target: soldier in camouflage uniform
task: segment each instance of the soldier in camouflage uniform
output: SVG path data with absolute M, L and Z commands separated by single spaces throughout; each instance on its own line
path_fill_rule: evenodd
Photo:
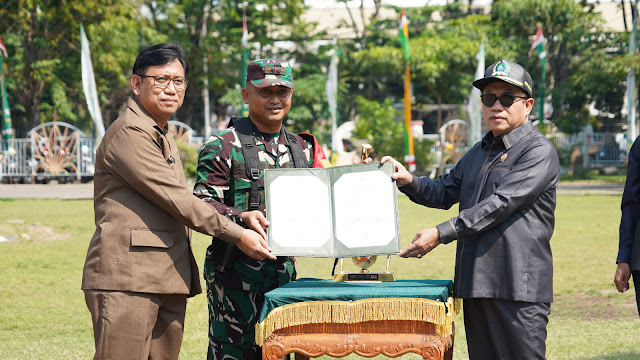
M 252 259 L 238 251 L 232 251 L 228 257 L 225 244 L 216 238 L 208 249 L 205 260 L 204 275 L 206 282 L 209 312 L 209 338 L 208 359 L 235 359 L 240 360 L 261 358 L 261 348 L 255 344 L 255 325 L 264 300 L 264 293 L 294 280 L 296 276 L 295 259 L 291 257 L 279 257 L 274 261 L 260 261 Z M 268 222 L 264 215 L 264 172 L 260 172 L 258 183 L 260 200 L 258 210 L 247 212 L 251 182 L 245 171 L 245 160 L 236 128 L 232 126 L 224 131 L 209 138 L 200 152 L 197 171 L 197 181 L 194 191 L 196 195 L 216 208 L 220 213 L 241 224 L 264 234 Z M 262 59 L 250 62 L 247 69 L 247 86 L 242 91 L 244 102 L 249 105 L 249 113 L 262 169 L 294 167 L 290 147 L 296 144 L 289 144 L 285 137 L 282 123 L 290 109 L 294 85 L 290 66 L 287 61 L 276 59 Z M 314 165 L 314 138 L 308 134 L 294 135 L 310 167 L 322 167 L 317 160 Z

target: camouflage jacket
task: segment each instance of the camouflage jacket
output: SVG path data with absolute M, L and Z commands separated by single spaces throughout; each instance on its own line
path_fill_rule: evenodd
M 237 214 L 247 209 L 251 182 L 246 175 L 244 158 L 235 127 L 231 127 L 209 138 L 201 150 L 199 156 L 194 194 L 216 208 L 218 212 L 235 221 Z M 241 288 L 247 290 L 268 291 L 295 278 L 294 258 L 282 257 L 275 261 L 257 261 L 238 251 L 239 255 L 229 270 L 225 270 L 224 278 L 220 272 L 211 278 L 215 282 L 231 288 Z M 285 168 L 294 168 L 293 160 L 283 131 L 277 134 L 264 134 L 253 128 L 262 169 Z M 309 167 L 313 167 L 313 143 L 296 134 L 297 139 L 309 163 Z M 260 201 L 259 210 L 265 211 L 264 174 L 262 170 L 258 181 Z M 206 261 L 211 261 L 210 246 Z

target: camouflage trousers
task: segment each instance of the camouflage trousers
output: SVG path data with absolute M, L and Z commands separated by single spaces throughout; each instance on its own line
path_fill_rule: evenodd
M 215 283 L 212 278 L 206 276 L 206 289 L 209 313 L 209 343 L 207 360 L 232 360 L 261 359 L 261 348 L 255 344 L 255 325 L 258 319 L 259 312 L 264 302 L 264 292 L 250 291 L 239 289 L 230 289 Z M 209 264 L 205 260 L 205 274 L 211 274 Z
M 209 341 L 209 346 L 207 356 L 207 360 L 258 360 L 262 359 L 262 348 L 257 346 L 249 347 L 244 347 L 233 344 L 210 340 Z

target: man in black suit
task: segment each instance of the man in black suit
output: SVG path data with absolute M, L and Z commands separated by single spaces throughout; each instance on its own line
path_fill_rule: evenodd
M 456 265 L 453 296 L 463 299 L 464 321 L 470 360 L 484 360 L 545 359 L 548 317 L 553 296 L 553 262 L 550 244 L 555 222 L 556 188 L 559 178 L 559 163 L 557 151 L 551 142 L 535 129 L 528 117 L 535 103 L 532 97 L 531 76 L 521 65 L 503 59 L 487 68 L 484 77 L 473 82 L 474 86 L 482 91 L 483 117 L 490 131 L 468 151 L 450 172 L 434 180 L 413 175 L 394 159 L 396 170 L 393 176 L 399 189 L 415 202 L 429 207 L 447 209 L 459 202 L 459 215 L 434 227 L 419 231 L 410 245 L 400 253 L 401 257 L 421 258 L 440 244 L 457 243 Z M 393 160 L 389 157 L 382 157 L 381 162 Z
M 640 295 L 637 290 L 640 285 L 640 241 L 638 231 L 638 221 L 640 217 L 640 142 L 636 139 L 630 150 L 628 162 L 627 177 L 621 204 L 622 213 L 619 231 L 619 250 L 617 258 L 617 268 L 614 281 L 619 292 L 623 293 L 629 289 L 629 281 L 632 275 L 636 291 L 636 301 L 640 313 Z

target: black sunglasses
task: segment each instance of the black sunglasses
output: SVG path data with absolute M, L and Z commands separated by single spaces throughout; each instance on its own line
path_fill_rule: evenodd
M 481 100 L 484 105 L 488 107 L 492 107 L 497 99 L 503 107 L 510 107 L 518 98 L 525 99 L 529 98 L 525 96 L 519 96 L 507 94 L 502 95 L 498 97 L 495 94 L 489 93 L 481 95 Z

